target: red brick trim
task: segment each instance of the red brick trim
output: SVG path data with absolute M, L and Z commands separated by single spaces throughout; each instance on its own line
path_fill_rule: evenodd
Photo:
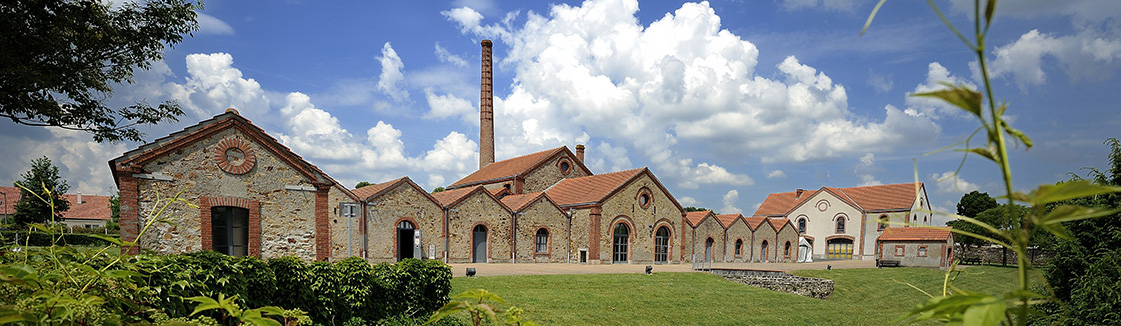
M 843 239 L 853 240 L 855 245 L 855 237 L 847 235 L 833 235 L 831 236 L 827 236 L 825 239 L 826 243 L 827 241 L 840 238 Z
M 771 243 L 769 243 L 767 239 L 765 239 L 760 242 L 760 246 L 762 253 L 761 257 L 762 259 L 761 263 L 762 262 L 773 262 L 775 261 L 769 259 L 769 252 L 770 247 L 772 247 Z M 777 249 L 776 251 L 776 256 L 777 254 Z
M 395 261 L 400 261 L 399 253 L 401 248 L 397 248 L 400 244 L 398 237 L 399 234 L 398 229 L 399 231 L 398 225 L 403 221 L 408 221 L 413 224 L 415 230 L 420 230 L 420 225 L 415 219 L 407 217 L 401 217 L 395 221 L 392 225 L 393 233 L 392 231 L 393 247 L 393 257 Z M 423 257 L 413 257 L 419 259 Z
M 225 206 L 245 208 L 249 210 L 248 223 L 249 228 L 248 233 L 248 237 L 249 255 L 260 258 L 261 240 L 260 201 L 242 198 L 228 197 L 208 197 L 204 196 L 199 198 L 199 212 L 202 250 L 214 250 L 213 243 L 213 232 L 211 208 L 218 206 Z
M 899 257 L 905 256 L 905 245 L 895 245 L 895 249 L 894 256 Z
M 648 188 L 644 186 L 638 190 L 634 198 L 639 205 L 640 208 L 646 209 L 650 207 L 655 200 L 654 196 L 652 195 L 652 191 Z M 645 204 L 642 203 L 641 198 L 642 195 L 646 195 L 648 200 Z
M 129 254 L 134 255 L 139 253 L 139 243 L 137 239 L 140 227 L 138 206 L 139 202 L 139 196 L 138 179 L 131 176 L 131 172 L 123 171 L 117 174 L 117 184 L 119 188 L 120 218 L 120 230 L 121 240 L 126 241 L 133 241 L 137 242 L 137 246 L 123 247 L 121 249 L 122 254 Z
M 317 261 L 327 261 L 331 255 L 331 243 L 330 220 L 328 204 L 328 194 L 331 185 L 317 185 L 315 200 L 315 248 Z
M 255 153 L 250 146 L 248 142 L 239 138 L 231 137 L 227 137 L 214 146 L 213 159 L 223 171 L 233 174 L 238 175 L 244 174 L 250 171 L 255 165 L 256 161 L 256 157 Z M 242 152 L 244 155 L 243 161 L 239 164 L 234 165 L 234 162 L 229 162 L 226 157 L 226 152 L 232 149 L 236 149 Z
M 555 165 L 561 173 L 563 175 L 567 175 L 571 173 L 576 167 L 576 166 L 567 156 L 563 156 L 556 161 Z M 562 163 L 568 163 L 569 166 L 567 170 L 562 167 Z
M 654 248 L 653 253 L 657 254 L 656 253 L 657 249 L 657 242 L 656 240 L 657 232 L 661 227 L 665 227 L 669 233 L 667 238 L 668 242 L 667 247 L 667 251 L 666 255 L 667 259 L 666 263 L 673 262 L 673 250 L 674 230 L 672 222 L 667 219 L 663 218 L 655 221 L 653 229 L 653 236 L 651 239 L 654 245 L 652 248 Z
M 929 252 L 928 245 L 919 245 L 918 248 L 916 252 L 916 256 L 919 257 L 926 257 L 929 255 L 928 250 Z
M 618 224 L 625 224 L 628 228 L 627 258 L 628 262 L 635 260 L 632 254 L 636 235 L 637 237 L 638 232 L 630 218 L 624 215 L 620 215 L 612 220 L 609 230 L 610 238 L 610 242 L 609 240 L 612 256 L 612 263 L 614 263 L 614 231 Z
M 790 241 L 786 241 L 784 245 L 784 259 L 789 260 L 791 256 L 790 253 L 790 249 L 792 245 Z M 797 251 L 797 249 L 795 246 L 795 251 Z
M 589 239 L 588 260 L 600 260 L 600 247 L 602 246 L 603 240 L 601 236 L 601 215 L 602 211 L 599 206 L 592 206 L 589 211 Z
M 744 242 L 742 238 L 737 238 L 736 237 L 736 241 L 733 242 L 733 257 L 736 258 L 742 258 L 743 254 L 743 250 L 742 246 Z M 739 245 L 737 247 L 735 242 L 739 241 Z
M 551 255 L 551 246 L 553 243 L 553 233 L 551 229 L 546 226 L 540 225 L 538 226 L 534 226 L 532 230 L 534 230 L 532 237 L 532 248 L 531 252 L 532 252 L 534 256 L 541 255 L 547 256 Z M 546 252 L 538 252 L 536 247 L 537 243 L 537 232 L 543 228 L 547 233 L 546 246 Z

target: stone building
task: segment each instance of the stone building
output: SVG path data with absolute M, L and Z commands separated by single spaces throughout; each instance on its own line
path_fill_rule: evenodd
M 880 260 L 892 260 L 899 261 L 899 266 L 930 267 L 946 268 L 953 262 L 954 256 L 953 249 L 954 241 L 953 234 L 948 227 L 921 227 L 899 228 L 894 227 L 885 229 L 876 242 L 876 257 Z
M 875 259 L 875 241 L 886 228 L 931 225 L 931 212 L 924 184 L 920 182 L 899 184 L 843 188 L 823 187 L 815 191 L 798 190 L 791 192 L 770 194 L 756 211 L 755 216 L 774 218 L 787 218 L 793 223 L 796 231 L 810 244 L 813 259 Z
M 139 248 L 133 246 L 129 252 L 136 253 L 141 249 L 162 253 L 172 253 L 209 250 L 240 256 L 250 255 L 265 258 L 294 256 L 307 260 L 325 260 L 342 255 L 338 248 L 346 244 L 332 241 L 331 231 L 340 229 L 348 221 L 332 212 L 344 202 L 357 203 L 359 199 L 315 166 L 305 161 L 231 108 L 224 113 L 125 153 L 109 162 L 120 196 L 121 232 L 122 240 L 138 240 Z M 152 213 L 162 210 L 168 198 L 177 195 L 198 208 L 173 203 L 158 217 Z M 167 219 L 172 223 L 152 223 L 154 218 Z M 139 232 L 150 224 L 144 235 Z
M 691 227 L 689 239 L 692 261 L 699 262 L 739 263 L 754 262 L 794 262 L 798 254 L 798 235 L 790 221 L 784 218 L 770 218 L 758 216 L 745 217 L 740 214 L 727 214 L 717 215 L 710 211 L 688 212 L 684 221 Z
M 348 239 L 357 239 L 362 242 L 356 244 L 359 251 L 348 251 L 348 255 L 361 256 L 374 261 L 397 261 L 408 258 L 438 258 L 444 256 L 446 235 L 444 220 L 446 212 L 441 204 L 431 195 L 407 177 L 397 179 L 356 189 L 352 191 L 362 201 L 360 205 L 365 207 L 360 217 L 365 223 L 357 223 L 364 228 L 352 228 L 352 234 Z
M 502 197 L 501 201 L 514 212 L 515 235 L 514 245 L 517 256 L 517 262 L 547 262 L 554 263 L 571 261 L 572 244 L 571 239 L 572 226 L 566 212 L 543 192 L 535 192 L 518 195 L 506 195 Z

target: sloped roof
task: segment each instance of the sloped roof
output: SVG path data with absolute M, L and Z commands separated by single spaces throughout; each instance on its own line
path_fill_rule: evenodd
M 401 181 L 402 181 L 408 177 L 402 177 L 400 178 L 381 183 L 369 185 L 359 188 L 351 190 L 352 193 L 358 197 L 364 200 L 369 198 L 387 189 Z
M 465 188 L 451 189 L 435 193 L 431 195 L 442 207 L 447 207 L 456 202 L 460 199 L 477 190 L 482 187 Z
M 707 211 L 700 211 L 686 212 L 685 220 L 689 225 L 694 227 L 698 225 L 708 215 L 712 214 L 714 215 L 713 211 L 709 210 Z
M 739 218 L 743 218 L 741 214 L 722 214 L 715 216 L 718 222 L 725 228 L 727 228 Z
M 531 172 L 557 155 L 563 153 L 568 153 L 570 156 L 575 157 L 565 146 L 555 148 L 496 162 L 489 164 L 447 187 L 451 189 L 486 183 L 489 181 L 493 181 L 511 178 L 520 175 L 525 175 Z M 583 163 L 578 160 L 573 160 L 576 166 L 590 175 L 592 174 Z
M 68 219 L 97 220 L 110 220 L 112 215 L 110 207 L 110 196 L 86 195 L 82 195 L 82 204 L 77 201 L 78 196 L 73 194 L 66 194 L 61 197 L 70 203 L 69 209 L 61 213 L 63 218 Z
M 885 229 L 878 239 L 881 241 L 948 241 L 952 233 L 949 227 L 890 227 Z
M 560 205 L 571 205 L 596 202 L 601 201 L 618 188 L 623 186 L 628 181 L 632 179 L 645 170 L 645 168 L 641 168 L 610 173 L 576 178 L 564 179 L 546 191 L 550 197 Z
M 823 187 L 815 191 L 806 190 L 799 198 L 797 192 L 771 193 L 753 215 L 760 216 L 777 216 L 784 215 L 810 198 L 822 191 L 829 192 L 842 201 L 864 211 L 891 210 L 902 210 L 911 208 L 915 199 L 916 183 L 896 184 L 844 188 Z M 918 182 L 917 186 L 922 188 L 922 183 Z
M 148 143 L 144 144 L 137 148 L 109 161 L 110 167 L 115 177 L 120 171 L 137 170 L 147 162 L 164 155 L 173 150 L 187 146 L 199 140 L 229 128 L 235 128 L 242 132 L 260 146 L 291 166 L 299 173 L 314 183 L 331 184 L 341 190 L 344 194 L 353 198 L 358 198 L 347 189 L 317 167 L 308 162 L 285 146 L 265 131 L 231 109 L 223 113 Z
M 785 225 L 790 224 L 793 226 L 789 220 L 790 219 L 784 218 L 767 218 L 766 221 L 777 231 L 782 229 Z
M 762 225 L 767 222 L 768 218 L 763 216 L 752 216 L 750 217 L 745 217 L 744 220 L 751 230 L 756 230 Z
M 539 197 L 543 195 L 543 192 L 536 192 L 534 193 L 529 193 L 518 195 L 508 195 L 502 198 L 501 202 L 509 208 L 515 211 L 519 211 L 536 200 Z

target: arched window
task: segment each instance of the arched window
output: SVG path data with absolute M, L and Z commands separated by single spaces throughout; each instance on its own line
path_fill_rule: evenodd
M 537 230 L 535 238 L 535 252 L 540 253 L 548 253 L 548 246 L 549 234 L 548 230 L 544 228 L 541 228 Z
M 767 262 L 768 260 L 768 241 L 764 240 L 761 245 L 761 254 L 762 252 L 761 261 L 763 262 Z
M 884 230 L 887 226 L 888 215 L 880 215 L 877 230 L 880 231 Z
M 711 237 L 706 239 L 705 244 L 705 254 L 704 261 L 707 262 L 712 262 L 714 241 Z
M 924 216 L 924 221 L 922 222 L 927 223 L 928 221 L 928 217 L 926 216 Z
M 843 217 L 836 219 L 836 233 L 844 233 L 845 231 L 845 222 Z
M 398 250 L 397 255 L 398 261 L 409 258 L 415 258 L 415 246 L 414 242 L 415 232 L 415 225 L 407 220 L 401 220 L 397 226 L 397 240 Z
M 788 240 L 786 243 L 785 241 L 784 252 L 784 258 L 788 259 L 790 258 L 790 254 L 791 244 Z
M 659 227 L 655 236 L 655 263 L 658 264 L 668 262 L 668 252 L 670 247 L 669 243 L 670 237 L 670 233 L 669 228 L 663 225 L 664 226 Z
M 742 246 L 743 242 L 742 239 L 737 239 L 735 242 L 734 255 L 738 257 L 742 255 Z
M 802 218 L 798 220 L 798 231 L 800 234 L 804 234 L 806 231 L 806 219 L 804 218 Z
M 613 254 L 612 259 L 613 263 L 627 263 L 628 261 L 629 229 L 625 223 L 618 223 L 614 229 L 613 236 Z

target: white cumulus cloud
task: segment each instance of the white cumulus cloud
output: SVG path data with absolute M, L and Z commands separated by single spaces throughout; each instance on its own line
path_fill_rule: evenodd
M 736 207 L 737 203 L 739 199 L 739 192 L 733 189 L 727 192 L 722 198 L 723 206 L 720 211 L 721 214 L 742 214 L 742 209 Z

